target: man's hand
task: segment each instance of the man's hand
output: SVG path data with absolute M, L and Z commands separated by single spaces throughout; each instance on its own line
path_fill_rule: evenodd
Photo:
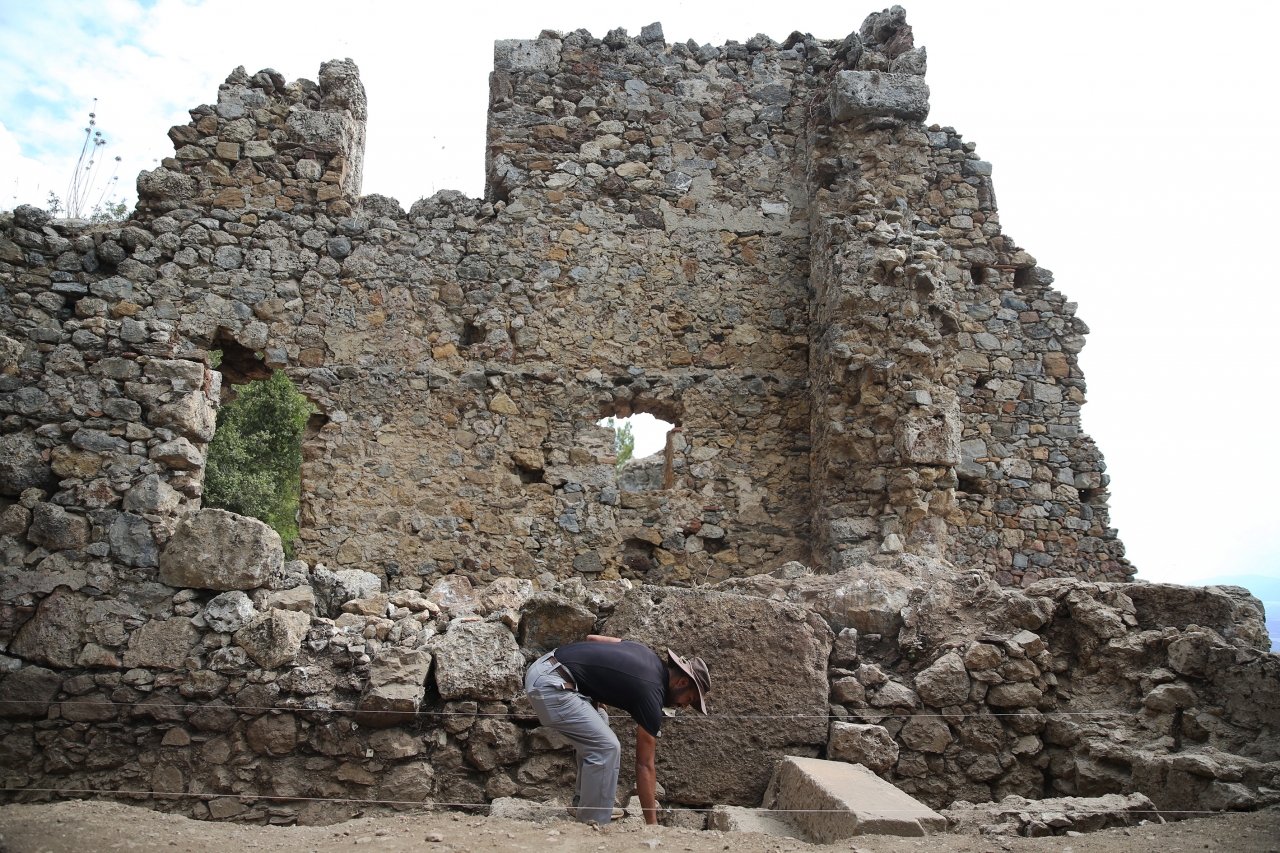
M 611 642 L 615 643 L 623 641 L 619 638 L 612 637 L 601 635 L 596 635 L 592 634 L 587 636 L 587 641 L 606 642 Z
M 653 825 L 658 824 L 656 797 L 656 774 L 655 765 L 656 739 L 643 728 L 638 726 L 636 736 L 636 777 L 637 791 L 643 811 L 646 824 Z

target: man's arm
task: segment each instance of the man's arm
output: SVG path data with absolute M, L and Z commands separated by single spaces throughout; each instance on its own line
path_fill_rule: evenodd
M 656 797 L 656 776 L 655 763 L 656 739 L 642 727 L 638 726 L 636 736 L 636 779 L 637 791 L 643 811 L 646 824 L 653 825 L 658 824 Z
M 587 641 L 608 642 L 616 643 L 623 641 L 619 638 L 612 637 L 601 635 L 596 635 L 592 634 L 587 636 Z

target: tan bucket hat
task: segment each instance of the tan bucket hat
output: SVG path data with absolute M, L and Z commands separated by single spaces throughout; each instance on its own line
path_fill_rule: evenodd
M 668 648 L 668 653 L 670 661 L 688 675 L 697 689 L 699 702 L 698 707 L 702 714 L 707 715 L 706 694 L 710 691 L 711 685 L 708 667 L 702 658 L 695 656 L 685 660 Z

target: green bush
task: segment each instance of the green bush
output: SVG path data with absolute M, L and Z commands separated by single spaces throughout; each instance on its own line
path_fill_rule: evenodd
M 280 534 L 287 556 L 292 559 L 294 541 L 298 536 L 297 515 L 299 504 L 302 437 L 306 422 L 315 408 L 298 391 L 283 372 L 276 371 L 270 380 L 252 382 L 239 389 L 239 397 L 219 408 L 216 434 L 209 447 L 205 478 L 204 506 L 223 509 L 262 520 Z

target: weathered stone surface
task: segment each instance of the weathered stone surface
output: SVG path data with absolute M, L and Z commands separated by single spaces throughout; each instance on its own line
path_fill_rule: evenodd
M 999 708 L 1024 707 L 1034 707 L 1041 701 L 1042 693 L 1033 683 L 1027 682 L 1016 683 L 996 684 L 987 691 L 986 700 L 989 704 Z
M 317 566 L 312 574 L 312 585 L 316 592 L 317 602 L 322 615 L 335 616 L 340 612 L 343 605 L 352 600 L 370 599 L 380 594 L 382 585 L 380 579 L 372 573 L 356 569 L 345 569 L 334 572 L 322 566 Z
M 929 113 L 929 88 L 922 77 L 904 74 L 893 74 L 876 71 L 841 71 L 836 76 L 830 97 L 830 109 L 834 121 L 845 121 L 864 116 L 888 115 L 915 121 L 923 121 Z
M 1141 792 L 1127 795 L 1111 794 L 1095 797 L 1072 797 L 1029 799 L 1017 796 L 1007 797 L 997 803 L 986 804 L 958 803 L 941 812 L 955 831 L 967 834 L 1009 835 L 1014 836 L 1064 834 L 1068 832 L 1090 832 L 1112 827 L 1136 826 L 1156 811 L 1156 805 Z
M 218 509 L 204 509 L 180 525 L 160 556 L 160 579 L 171 586 L 221 590 L 252 589 L 261 585 L 283 565 L 283 552 L 278 534 L 263 522 Z
M 170 670 L 181 668 L 189 650 L 199 641 L 200 633 L 194 626 L 191 619 L 184 617 L 174 617 L 167 620 L 152 620 L 129 635 L 129 645 L 124 655 L 123 662 L 126 667 L 151 667 Z
M 863 765 L 878 773 L 888 770 L 898 761 L 899 747 L 887 730 L 883 726 L 834 721 L 831 726 L 830 737 L 827 747 L 827 754 L 830 759 Z
M 59 691 L 63 678 L 51 670 L 38 666 L 26 666 L 6 676 L 0 683 L 0 717 L 11 718 L 44 718 Z
M 780 764 L 776 785 L 778 809 L 792 810 L 791 819 L 812 842 L 827 844 L 858 835 L 893 835 L 915 837 L 945 831 L 947 824 L 946 819 L 878 777 L 864 766 L 805 758 L 788 757 Z
M 522 686 L 524 659 L 510 630 L 499 622 L 454 622 L 446 633 L 433 639 L 429 647 L 435 658 L 435 678 L 438 691 L 444 699 L 469 698 L 490 701 L 502 701 L 514 698 Z
M 257 664 L 265 669 L 271 669 L 293 660 L 299 651 L 310 624 L 310 617 L 304 613 L 273 609 L 258 616 L 234 634 L 234 640 Z
M 952 735 L 948 726 L 940 717 L 933 715 L 912 715 L 904 725 L 899 734 L 903 743 L 912 750 L 925 753 L 943 753 L 952 741 Z
M 466 575 L 446 575 L 437 581 L 427 593 L 426 598 L 435 604 L 442 610 L 452 613 L 459 613 L 480 610 L 479 597 Z
M 550 823 L 567 819 L 568 815 L 564 808 L 556 809 L 538 801 L 514 797 L 501 797 L 493 800 L 490 805 L 489 817 L 543 823 Z
M 124 496 L 123 509 L 130 512 L 141 513 L 170 513 L 178 507 L 181 501 L 181 495 L 157 475 L 151 474 L 132 487 Z
M 670 799 L 695 804 L 758 802 L 774 763 L 784 754 L 817 749 L 827 740 L 828 688 L 826 672 L 833 636 L 823 621 L 796 605 L 722 592 L 644 586 L 626 594 L 603 628 L 607 634 L 640 641 L 664 655 L 668 647 L 684 655 L 700 655 L 707 661 L 713 688 L 707 700 L 710 713 L 725 716 L 717 727 L 673 726 L 663 732 L 663 746 L 658 755 L 659 774 Z M 732 719 L 733 715 L 777 716 L 763 727 L 757 719 Z M 714 775 L 704 771 L 707 767 L 720 768 Z
M 382 650 L 373 660 L 368 681 L 357 706 L 357 718 L 362 725 L 381 728 L 411 721 L 416 713 L 425 694 L 427 677 L 433 658 L 427 651 L 391 648 Z
M 46 503 L 40 503 L 33 509 L 30 528 L 27 533 L 28 540 L 35 544 L 54 550 L 82 548 L 90 542 L 90 523 L 85 517 L 69 513 L 61 507 Z
M 781 814 L 773 815 L 754 808 L 745 808 L 737 806 L 716 805 L 708 815 L 708 829 L 714 829 L 723 832 L 752 832 L 779 839 L 795 838 L 800 834 L 798 829 L 786 821 Z
M 297 744 L 297 722 L 295 717 L 288 713 L 270 713 L 257 718 L 247 727 L 245 735 L 250 748 L 259 755 L 285 755 L 292 751 Z
M 59 587 L 43 599 L 32 618 L 23 625 L 10 645 L 7 652 L 24 660 L 59 668 L 69 668 L 74 666 L 83 644 L 85 597 L 71 591 L 65 587 Z
M 941 657 L 927 668 L 916 674 L 915 679 L 916 691 L 927 704 L 937 708 L 952 705 L 959 705 L 967 699 L 970 691 L 970 682 L 964 661 L 957 653 L 951 652 Z
M 525 603 L 520 615 L 519 640 L 522 647 L 536 651 L 550 651 L 561 645 L 584 640 L 594 629 L 596 617 L 593 612 L 552 592 L 542 592 L 534 595 Z
M 425 762 L 413 762 L 397 766 L 382 776 L 378 790 L 378 798 L 388 802 L 397 810 L 409 809 L 431 803 L 438 787 L 438 781 L 431 765 Z
M 19 496 L 25 489 L 42 487 L 48 482 L 51 476 L 49 465 L 31 436 L 26 433 L 11 433 L 0 437 L 0 493 L 12 496 Z
M 494 46 L 494 68 L 506 71 L 524 72 L 553 71 L 558 67 L 562 45 L 561 41 L 553 39 L 528 40 L 524 39 L 496 40 Z
M 218 595 L 209 601 L 203 612 L 203 620 L 212 630 L 224 633 L 234 633 L 243 627 L 258 614 L 251 599 L 241 590 L 233 590 Z

